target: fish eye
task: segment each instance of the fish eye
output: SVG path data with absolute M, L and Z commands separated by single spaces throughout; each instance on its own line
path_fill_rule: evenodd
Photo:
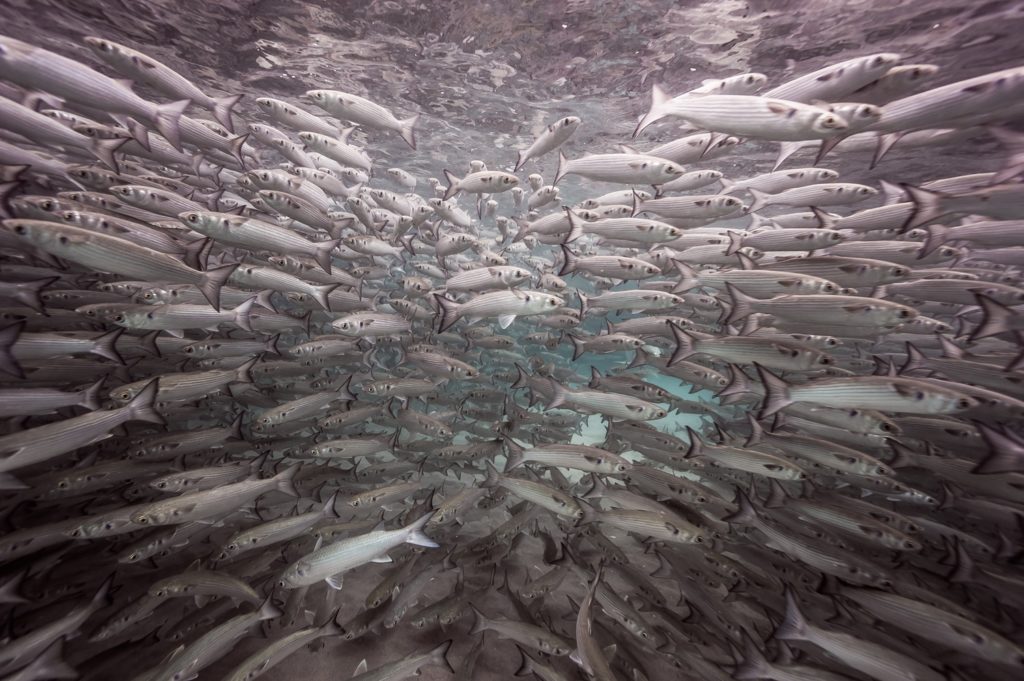
M 962 409 L 966 409 L 970 407 L 971 403 L 969 399 L 965 398 L 961 398 L 957 400 L 957 406 Z
M 21 235 L 25 235 L 28 230 L 24 225 L 20 224 L 16 224 L 14 228 L 15 233 Z

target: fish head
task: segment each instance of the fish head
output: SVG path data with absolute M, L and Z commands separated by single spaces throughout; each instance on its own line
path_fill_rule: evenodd
M 824 135 L 836 135 L 847 129 L 849 125 L 847 121 L 837 114 L 828 111 L 822 110 L 822 112 L 816 115 L 812 123 L 811 128 L 813 132 Z

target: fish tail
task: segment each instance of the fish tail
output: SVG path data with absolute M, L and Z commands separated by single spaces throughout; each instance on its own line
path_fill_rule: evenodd
M 548 410 L 556 408 L 564 404 L 568 396 L 568 392 L 566 388 L 554 380 L 549 378 L 548 380 L 552 393 L 552 395 L 546 408 Z
M 294 465 L 279 473 L 275 478 L 278 490 L 290 496 L 296 497 L 300 496 L 294 485 L 294 478 L 302 465 Z
M 505 469 L 507 471 L 512 469 L 522 464 L 525 457 L 525 450 L 516 443 L 508 436 L 503 437 L 507 449 Z
M 332 274 L 332 256 L 333 252 L 341 243 L 341 237 L 323 242 L 316 245 L 313 256 L 318 265 L 328 274 Z
M 745 634 L 744 639 L 743 660 L 732 673 L 733 678 L 742 681 L 749 679 L 763 679 L 772 677 L 772 667 L 751 638 Z
M 687 426 L 686 429 L 689 440 L 689 447 L 687 452 L 684 456 L 689 459 L 700 457 L 703 453 L 703 442 L 691 426 Z
M 187 243 L 184 246 L 183 262 L 194 269 L 203 269 L 205 265 L 205 261 L 204 252 L 208 246 L 212 244 L 212 240 L 207 238 L 200 238 Z
M 563 241 L 565 244 L 573 242 L 583 235 L 583 221 L 568 207 L 564 208 L 570 227 L 570 229 Z
M 273 604 L 272 600 L 272 596 L 268 596 L 262 603 L 258 611 L 259 620 L 264 620 L 275 619 L 284 615 L 283 611 Z
M 114 153 L 123 145 L 130 140 L 128 138 L 119 137 L 111 139 L 98 138 L 93 140 L 90 145 L 91 152 L 105 165 L 116 174 L 120 174 L 119 166 L 115 158 Z
M 229 264 L 206 270 L 198 287 L 211 305 L 218 311 L 220 311 L 220 295 L 221 289 L 237 268 L 239 264 Z
M 409 544 L 430 548 L 439 548 L 439 544 L 425 534 L 424 535 L 423 529 L 429 522 L 435 513 L 432 511 L 425 514 L 408 526 L 408 536 L 405 541 Z
M 987 445 L 989 450 L 987 455 L 971 472 L 975 474 L 990 474 L 1012 472 L 1024 472 L 1024 445 L 1008 435 L 982 423 L 976 423 L 975 427 Z
M 560 180 L 569 171 L 569 161 L 563 152 L 559 150 L 558 164 L 556 170 L 555 176 L 552 182 L 552 186 L 557 185 Z
M 783 620 L 774 633 L 774 638 L 781 640 L 808 640 L 808 625 L 804 616 L 800 610 L 796 600 L 795 596 L 791 590 L 787 588 L 786 595 L 786 608 Z
M 558 276 L 563 276 L 569 273 L 576 271 L 579 259 L 565 244 L 560 245 L 563 256 L 563 263 L 559 271 Z
M 180 121 L 184 111 L 192 103 L 188 99 L 157 105 L 153 123 L 156 128 L 178 152 L 182 151 Z
M 946 212 L 942 205 L 945 197 L 943 193 L 932 191 L 910 184 L 900 184 L 908 198 L 914 205 L 913 211 L 901 228 L 902 233 L 933 221 L 945 214 Z
M 524 151 L 521 150 L 517 152 L 517 158 L 513 173 L 514 172 L 518 172 L 523 166 L 528 159 Z
M 969 340 L 973 341 L 1005 333 L 1011 330 L 1011 320 L 1017 317 L 1017 313 L 1012 309 L 983 294 L 976 293 L 975 298 L 982 312 L 982 322 L 970 333 Z
M 243 147 L 250 135 L 250 133 L 246 133 L 230 139 L 230 154 L 239 164 L 244 170 L 246 167 L 245 161 L 242 153 Z
M 734 503 L 738 506 L 738 510 L 732 514 L 726 516 L 721 519 L 725 522 L 744 525 L 754 524 L 757 520 L 757 514 L 755 509 L 749 498 L 744 492 L 737 490 Z
M 329 284 L 314 286 L 314 297 L 318 304 L 326 310 L 331 311 L 329 300 L 330 294 L 341 285 L 340 283 L 338 284 Z
M 107 377 L 102 377 L 82 392 L 82 399 L 77 405 L 93 411 L 101 408 L 101 403 L 99 397 L 101 389 Z
M 132 118 L 128 118 L 126 122 L 125 126 L 134 141 L 138 143 L 147 152 L 151 151 L 151 144 L 149 138 L 149 130 L 141 123 Z
M 460 317 L 459 309 L 461 305 L 455 301 L 443 295 L 437 294 L 433 294 L 438 306 L 440 317 L 439 332 L 442 333 L 452 326 Z
M 459 191 L 458 186 L 460 179 L 448 170 L 444 168 L 443 172 L 448 185 L 442 199 L 446 201 L 455 195 Z
M 790 394 L 790 384 L 765 368 L 757 363 L 753 363 L 763 384 L 765 393 L 763 405 L 759 415 L 761 419 L 776 413 L 794 402 Z
M 518 677 L 527 676 L 533 673 L 534 669 L 534 664 L 532 659 L 521 646 L 516 645 L 517 648 L 521 656 L 521 663 L 514 675 Z
M 869 165 L 869 169 L 874 169 L 882 159 L 906 133 L 901 131 L 899 132 L 884 134 L 878 136 L 876 148 L 871 161 Z
M 212 111 L 214 118 L 230 132 L 234 133 L 234 125 L 231 115 L 234 107 L 244 96 L 244 94 L 238 94 L 214 98 Z
M 607 486 L 597 474 L 591 474 L 592 484 L 591 488 L 583 495 L 583 499 L 597 498 L 605 495 L 607 491 Z
M 252 332 L 251 319 L 251 311 L 257 300 L 255 295 L 234 308 L 232 311 L 234 314 L 234 323 L 240 328 L 248 332 Z
M 667 95 L 659 85 L 653 84 L 651 92 L 651 105 L 648 112 L 639 120 L 631 137 L 634 139 L 647 127 L 665 116 L 665 114 L 660 110 L 668 99 Z
M 235 374 L 234 381 L 242 383 L 254 383 L 254 378 L 251 373 L 251 370 L 260 359 L 261 358 L 257 355 L 235 369 Z
M 353 375 L 349 374 L 342 383 L 337 390 L 338 398 L 347 401 L 355 401 L 357 398 L 350 390 Z
M 752 314 L 754 310 L 751 305 L 756 299 L 743 293 L 740 289 L 732 284 L 727 282 L 725 286 L 732 300 L 732 305 L 730 310 L 723 323 L 729 325 L 742 320 Z
M 756 212 L 768 204 L 771 195 L 766 192 L 752 188 L 748 188 L 748 191 L 754 199 L 746 209 L 747 214 Z
M 486 479 L 480 486 L 484 488 L 490 488 L 497 487 L 500 481 L 500 476 L 497 470 L 491 462 L 487 460 L 486 464 L 487 470 Z
M 231 438 L 238 441 L 245 440 L 244 436 L 241 429 L 243 420 L 243 414 L 239 414 L 232 422 L 229 427 L 231 430 Z
M 511 386 L 512 389 L 518 389 L 528 387 L 529 383 L 528 384 L 529 375 L 522 366 L 517 361 L 514 365 L 517 371 L 517 377 Z
M 743 236 L 741 233 L 730 230 L 726 233 L 729 239 L 729 244 L 726 249 L 725 254 L 729 256 L 736 254 L 743 247 Z
M 933 224 L 925 227 L 926 237 L 922 246 L 918 254 L 918 259 L 922 259 L 933 252 L 948 241 L 949 228 L 945 226 L 937 224 Z
M 25 374 L 13 353 L 13 348 L 25 326 L 25 321 L 20 321 L 9 325 L 0 329 L 0 371 L 21 378 L 25 378 Z
M 402 138 L 412 149 L 416 149 L 415 127 L 418 121 L 420 115 L 416 114 L 404 120 L 400 121 L 400 129 L 399 131 Z
M 573 355 L 572 360 L 576 361 L 580 356 L 586 352 L 585 344 L 583 340 L 573 334 L 567 334 L 567 335 L 571 342 L 573 347 Z
M 477 609 L 475 605 L 471 603 L 470 607 L 475 617 L 474 623 L 470 632 L 470 636 L 487 631 L 489 629 L 490 621 L 482 612 Z
M 278 355 L 282 355 L 278 345 L 281 335 L 282 334 L 278 333 L 269 338 L 264 345 L 264 351 L 270 353 Z
M 94 340 L 94 345 L 92 353 L 115 362 L 124 366 L 125 362 L 116 347 L 116 343 L 120 336 L 124 333 L 125 329 L 120 328 L 103 335 Z
M 158 383 L 159 379 L 153 379 L 130 401 L 127 403 L 126 407 L 132 419 L 136 420 L 165 425 L 165 420 L 155 409 L 155 404 L 158 393 Z
M 672 289 L 672 293 L 675 294 L 693 289 L 700 285 L 700 281 L 696 271 L 687 264 L 678 260 L 672 260 L 681 278 Z
M 717 193 L 720 195 L 724 195 L 732 193 L 734 189 L 735 182 L 723 177 L 718 179 L 723 188 Z
M 670 358 L 667 366 L 671 367 L 686 358 L 694 354 L 694 338 L 688 333 L 676 324 L 670 322 L 670 327 L 676 343 L 676 348 Z

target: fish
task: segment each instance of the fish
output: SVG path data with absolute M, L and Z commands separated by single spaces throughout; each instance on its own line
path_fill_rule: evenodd
M 400 120 L 388 109 L 368 99 L 353 94 L 329 90 L 311 90 L 305 94 L 318 106 L 326 111 L 346 120 L 369 127 L 393 130 L 397 131 L 410 148 L 416 149 L 415 127 L 419 118 L 419 114 Z
M 575 133 L 582 121 L 578 116 L 568 116 L 548 125 L 527 149 L 518 151 L 514 172 L 519 172 L 529 159 L 536 159 L 560 147 Z

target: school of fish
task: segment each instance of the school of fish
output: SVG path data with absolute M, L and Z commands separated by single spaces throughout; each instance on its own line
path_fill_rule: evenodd
M 292 679 L 310 655 L 332 660 L 332 676 L 359 679 L 535 677 L 544 681 L 809 679 L 899 681 L 1020 679 L 1024 673 L 1024 287 L 1024 136 L 1011 127 L 1024 113 L 1024 66 L 951 81 L 939 68 L 890 53 L 867 54 L 785 80 L 761 73 L 713 74 L 679 95 L 653 86 L 649 103 L 637 102 L 635 135 L 582 154 L 570 142 L 587 120 L 563 116 L 499 164 L 466 158 L 430 179 L 375 157 L 375 144 L 394 137 L 416 154 L 419 115 L 323 84 L 300 98 L 214 93 L 143 52 L 101 37 L 86 37 L 90 63 L 0 35 L 0 518 L 0 680 L 73 679 L 150 681 Z M 837 156 L 879 168 L 904 149 L 933 150 L 974 135 L 999 142 L 989 173 L 895 178 L 876 186 L 847 182 L 827 166 Z M 715 169 L 756 144 L 778 149 L 776 164 L 739 178 Z M 680 137 L 651 148 L 646 135 L 675 125 Z M 385 641 L 386 655 L 361 653 L 370 641 Z

